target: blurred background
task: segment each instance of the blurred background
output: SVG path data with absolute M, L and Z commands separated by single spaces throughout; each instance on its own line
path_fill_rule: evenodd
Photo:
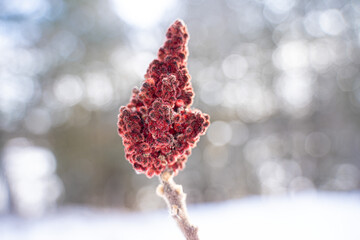
M 0 213 L 24 216 L 39 216 L 65 206 L 84 206 L 98 208 L 113 208 L 128 211 L 140 211 L 164 208 L 166 204 L 154 193 L 159 179 L 136 174 L 125 158 L 121 139 L 117 134 L 117 116 L 119 107 L 128 103 L 133 86 L 140 86 L 149 63 L 155 58 L 159 47 L 163 44 L 168 26 L 177 18 L 184 19 L 190 33 L 188 66 L 196 95 L 193 107 L 198 108 L 211 116 L 212 124 L 193 152 L 185 169 L 174 179 L 183 186 L 189 203 L 219 202 L 232 199 L 241 199 L 251 196 L 287 196 L 302 192 L 324 192 L 346 193 L 358 191 L 360 186 L 360 2 L 344 0 L 303 1 L 295 0 L 190 0 L 186 1 L 174 0 L 143 1 L 139 0 L 0 0 Z

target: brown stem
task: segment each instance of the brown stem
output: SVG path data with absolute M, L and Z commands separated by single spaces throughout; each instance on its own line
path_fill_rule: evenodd
M 162 197 L 163 197 L 169 207 L 170 213 L 176 222 L 183 233 L 187 240 L 199 240 L 198 233 L 198 228 L 190 223 L 187 213 L 186 205 L 185 201 L 186 195 L 183 191 L 182 186 L 175 183 L 173 179 L 173 173 L 170 171 L 164 171 L 160 176 L 160 181 L 162 183 L 158 186 L 157 193 Z

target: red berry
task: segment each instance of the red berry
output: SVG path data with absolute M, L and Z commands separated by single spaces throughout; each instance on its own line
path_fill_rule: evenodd
M 154 175 L 158 175 L 167 168 L 172 169 L 175 173 L 184 168 L 187 156 L 191 154 L 191 148 L 195 146 L 199 139 L 199 136 L 204 134 L 209 124 L 209 116 L 197 110 L 190 109 L 194 95 L 190 80 L 190 76 L 186 67 L 187 63 L 188 49 L 187 50 L 188 33 L 186 27 L 182 21 L 177 20 L 169 28 L 166 35 L 166 40 L 163 46 L 159 49 L 158 58 L 151 62 L 145 75 L 145 79 L 140 90 L 134 87 L 132 96 L 128 105 L 120 108 L 120 113 L 118 117 L 118 133 L 122 137 L 125 148 L 125 154 L 126 158 L 133 166 L 136 171 L 140 173 L 145 173 L 149 178 Z

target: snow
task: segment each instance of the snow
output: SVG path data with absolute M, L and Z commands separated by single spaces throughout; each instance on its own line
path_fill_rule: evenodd
M 254 197 L 217 203 L 193 205 L 189 207 L 189 212 L 192 222 L 198 225 L 201 239 L 241 239 L 262 240 L 266 239 L 287 240 L 313 239 L 340 240 L 360 240 L 360 234 L 359 220 L 360 216 L 360 193 L 304 193 L 299 195 L 271 197 L 272 198 Z M 80 207 L 58 208 L 56 213 L 47 214 L 38 218 L 22 218 L 8 215 L 0 217 L 0 240 L 73 240 L 77 239 L 134 240 L 140 239 L 153 240 L 177 240 L 184 239 L 180 231 L 165 209 L 152 212 L 133 213 L 110 209 L 95 209 Z

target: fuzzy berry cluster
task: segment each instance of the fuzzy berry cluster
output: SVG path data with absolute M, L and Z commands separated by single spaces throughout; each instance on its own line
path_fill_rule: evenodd
M 140 89 L 134 87 L 129 104 L 120 108 L 120 113 L 118 117 L 118 133 L 122 137 L 127 160 L 131 163 L 137 172 L 144 173 L 151 178 L 154 174 L 158 175 L 167 168 L 172 169 L 176 174 L 178 170 L 183 169 L 186 161 L 191 152 L 191 148 L 195 146 L 199 139 L 200 135 L 204 134 L 209 124 L 209 116 L 198 111 L 190 108 L 194 94 L 190 81 L 190 76 L 186 67 L 188 53 L 187 46 L 187 42 L 189 38 L 186 27 L 182 21 L 178 20 L 168 29 L 166 36 L 166 41 L 163 46 L 158 50 L 158 58 L 152 61 L 145 75 L 145 80 Z

